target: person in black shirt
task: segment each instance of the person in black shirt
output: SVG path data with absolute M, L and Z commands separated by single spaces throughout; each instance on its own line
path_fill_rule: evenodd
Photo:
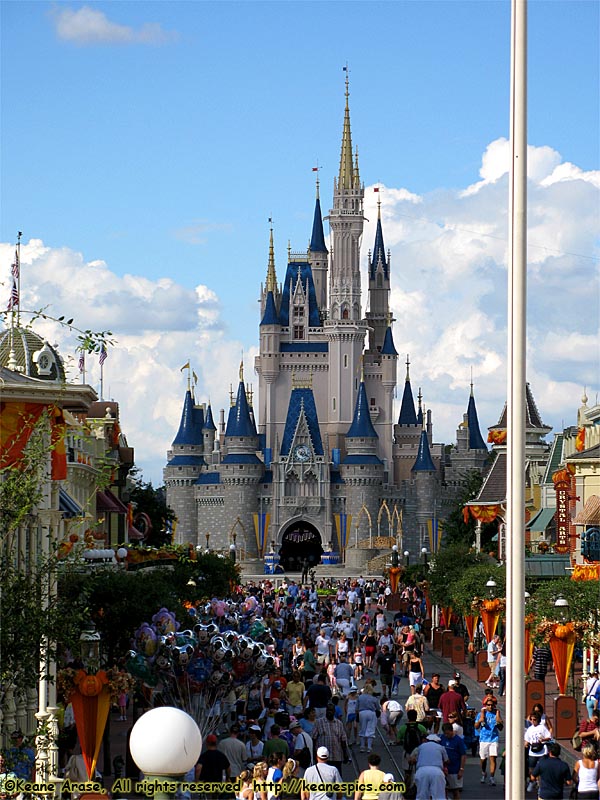
M 563 788 L 572 784 L 571 775 L 571 771 L 568 765 L 560 759 L 561 747 L 558 743 L 553 743 L 548 746 L 548 758 L 537 758 L 537 763 L 532 771 L 532 775 L 539 778 L 539 785 L 538 794 L 539 800 L 557 800 L 563 798 Z
M 455 687 L 455 691 L 461 694 L 466 706 L 469 696 L 469 692 L 466 686 L 461 683 L 461 674 L 457 671 L 453 674 L 453 678 L 456 682 Z
M 382 697 L 385 698 L 390 694 L 395 665 L 395 658 L 393 654 L 391 654 L 388 646 L 384 645 L 380 654 L 377 656 L 376 661 L 382 686 L 383 693 Z
M 221 783 L 225 779 L 230 779 L 230 763 L 227 757 L 221 751 L 217 750 L 217 737 L 213 734 L 209 734 L 206 738 L 206 749 L 200 756 L 196 765 L 195 772 L 195 780 L 210 783 Z
M 331 699 L 332 695 L 331 689 L 326 684 L 326 674 L 320 673 L 316 682 L 312 683 L 307 690 L 304 699 L 304 708 L 314 708 L 317 716 L 317 718 L 324 717 L 326 708 Z

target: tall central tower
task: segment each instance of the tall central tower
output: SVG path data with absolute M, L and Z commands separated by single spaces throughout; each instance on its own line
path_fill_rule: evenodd
M 364 187 L 361 183 L 358 166 L 358 156 L 353 157 L 350 120 L 348 76 L 346 76 L 345 109 L 342 137 L 339 176 L 334 182 L 333 206 L 328 217 L 332 236 L 332 249 L 330 269 L 329 315 L 324 327 L 329 346 L 329 427 L 331 447 L 343 449 L 344 436 L 352 421 L 359 382 L 360 364 L 367 327 L 362 315 L 361 301 L 360 249 L 364 218 L 363 205 Z

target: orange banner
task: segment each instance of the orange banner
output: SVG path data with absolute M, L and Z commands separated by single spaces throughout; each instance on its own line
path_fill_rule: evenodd
M 499 619 L 501 615 L 501 611 L 491 611 L 481 608 L 480 613 L 486 639 L 489 644 L 495 634 Z
M 585 449 L 585 445 L 586 431 L 584 427 L 578 429 L 578 431 L 575 442 L 575 448 L 577 452 L 581 452 Z
M 75 677 L 77 688 L 70 696 L 74 714 L 78 736 L 89 779 L 93 779 L 101 743 L 111 703 L 106 672 L 100 671 L 94 675 L 87 674 L 84 670 L 80 670 Z
M 47 406 L 34 403 L 22 403 L 0 402 L 0 468 L 18 466 L 26 444 L 34 428 Z
M 526 676 L 529 672 L 531 666 L 533 654 L 533 646 L 534 646 L 531 634 L 530 626 L 526 624 L 524 631 L 524 671 Z
M 477 615 L 469 614 L 464 615 L 465 624 L 469 638 L 469 642 L 472 642 L 474 638 L 475 627 L 477 619 Z
M 441 607 L 442 618 L 440 621 L 443 627 L 444 626 L 447 630 L 450 626 L 452 611 L 452 606 Z
M 466 516 L 469 512 L 473 518 L 485 523 L 492 522 L 499 514 L 501 510 L 501 505 L 497 504 L 498 505 L 469 505 L 464 507 L 463 512 L 463 519 L 466 524 L 467 520 Z
M 555 634 L 562 628 L 568 626 L 557 626 L 556 632 L 551 638 L 549 643 L 553 661 L 555 672 L 560 694 L 566 694 L 568 678 L 572 663 L 575 643 L 577 638 L 574 632 L 569 632 L 563 639 Z
M 573 570 L 571 577 L 572 580 L 579 581 L 596 580 L 596 581 L 600 580 L 600 563 L 576 565 Z
M 54 406 L 50 409 L 51 429 L 51 476 L 52 480 L 65 480 L 67 477 L 67 463 L 65 443 L 66 425 L 62 409 Z
M 396 594 L 398 589 L 399 576 L 401 571 L 399 567 L 391 567 L 389 573 L 390 583 L 390 587 L 393 594 Z
M 505 444 L 507 437 L 507 431 L 495 429 L 490 431 L 488 435 L 488 442 L 494 444 Z

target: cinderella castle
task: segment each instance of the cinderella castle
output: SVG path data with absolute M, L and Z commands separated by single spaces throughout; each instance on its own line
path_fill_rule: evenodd
M 259 331 L 260 349 L 254 365 L 259 378 L 258 403 L 245 383 L 242 368 L 227 417 L 221 410 L 216 426 L 211 406 L 197 401 L 189 382 L 179 427 L 168 453 L 164 476 L 168 503 L 177 515 L 176 541 L 223 551 L 235 546 L 239 558 L 252 559 L 278 553 L 283 569 L 299 569 L 306 561 L 312 565 L 325 557 L 359 569 L 380 552 L 388 553 L 393 542 L 414 557 L 437 548 L 440 527 L 465 472 L 484 469 L 489 453 L 480 431 L 472 389 L 453 446 L 433 442 L 432 410 L 423 410 L 420 389 L 415 403 L 407 359 L 400 411 L 395 419 L 393 402 L 397 389 L 398 354 L 393 338 L 390 293 L 392 274 L 390 254 L 385 249 L 380 207 L 373 250 L 369 252 L 366 306 L 361 283 L 360 250 L 364 219 L 364 187 L 353 151 L 347 81 L 339 172 L 333 186 L 333 205 L 329 212 L 330 250 L 326 244 L 318 185 L 309 251 L 289 254 L 284 280 L 280 284 L 276 273 L 272 229 L 265 285 L 261 286 Z

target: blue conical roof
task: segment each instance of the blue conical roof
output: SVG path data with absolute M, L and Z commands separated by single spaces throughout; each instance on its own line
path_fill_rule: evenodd
M 381 351 L 381 355 L 398 355 L 398 354 L 395 348 L 393 338 L 391 326 L 387 326 L 383 344 Z
M 324 453 L 315 401 L 312 388 L 306 387 L 294 387 L 291 393 L 281 447 L 281 455 L 285 456 L 289 455 L 296 431 L 301 413 L 304 413 L 314 451 L 317 456 L 322 456 Z
M 320 201 L 318 195 L 316 199 L 312 232 L 310 244 L 310 249 L 312 253 L 327 253 L 328 251 L 325 242 Z
M 209 403 L 206 410 L 206 415 L 203 430 L 215 430 L 216 432 L 216 427 L 213 420 L 212 411 L 210 403 Z
M 347 437 L 378 438 L 378 435 L 375 430 L 371 420 L 364 381 L 360 382 L 352 424 L 346 435 Z
M 293 297 L 297 282 L 299 277 L 305 292 L 308 296 L 309 304 L 309 319 L 308 323 L 310 327 L 320 327 L 322 323 L 317 302 L 311 265 L 307 262 L 292 262 L 288 262 L 280 304 L 279 323 L 286 328 L 290 324 L 289 317 L 290 298 Z
M 423 410 L 420 404 L 418 409 L 417 416 L 417 425 L 422 427 L 423 425 Z
M 385 277 L 389 277 L 389 268 L 386 257 L 382 231 L 381 218 L 378 216 L 376 231 L 375 243 L 372 256 L 370 274 L 371 279 L 374 279 L 378 263 L 381 259 Z
M 427 432 L 423 429 L 421 433 L 417 457 L 411 471 L 435 472 L 436 468 L 432 460 L 429 447 Z
M 268 291 L 266 299 L 264 313 L 260 325 L 278 325 L 279 321 L 274 298 L 273 291 Z
M 237 396 L 235 405 L 231 407 L 229 414 L 225 435 L 226 437 L 235 436 L 256 436 L 256 430 L 249 411 L 245 387 L 243 381 L 239 381 Z
M 204 412 L 202 408 L 198 406 L 194 406 L 193 414 L 195 434 L 201 439 L 202 437 L 202 432 L 204 425 Z
M 179 429 L 177 434 L 172 444 L 175 445 L 197 445 L 201 444 L 202 440 L 201 432 L 197 425 L 197 417 L 191 392 L 188 388 L 185 396 Z
M 410 381 L 407 377 L 405 384 L 401 405 L 398 423 L 401 425 L 418 425 Z
M 479 425 L 477 412 L 473 393 L 470 394 L 467 412 L 467 420 L 469 436 L 469 448 L 473 450 L 487 450 L 487 446 L 482 436 Z

